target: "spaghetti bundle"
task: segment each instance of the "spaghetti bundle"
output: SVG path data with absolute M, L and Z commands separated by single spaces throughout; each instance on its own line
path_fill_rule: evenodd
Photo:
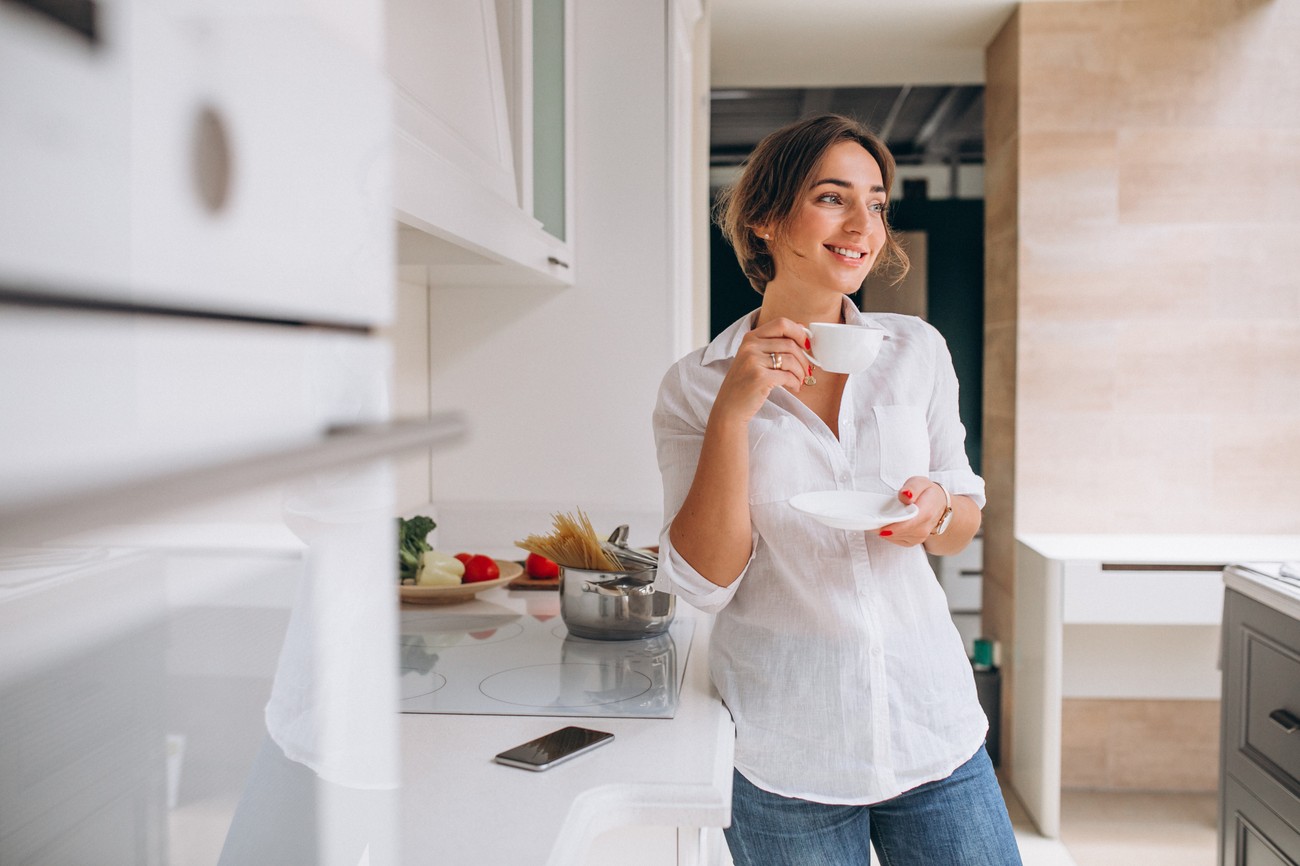
M 608 554 L 586 515 L 579 508 L 576 516 L 569 514 L 553 514 L 554 531 L 547 535 L 530 535 L 524 539 L 516 542 L 516 546 L 527 551 L 547 558 L 567 568 L 609 571 L 620 571 L 624 568 L 612 555 Z

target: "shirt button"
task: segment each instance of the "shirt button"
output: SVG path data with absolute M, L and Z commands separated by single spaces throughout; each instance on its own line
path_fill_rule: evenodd
M 878 657 L 883 656 L 883 648 L 878 645 L 872 646 L 870 651 L 873 656 Z

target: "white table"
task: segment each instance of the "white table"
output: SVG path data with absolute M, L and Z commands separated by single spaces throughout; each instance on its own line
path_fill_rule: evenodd
M 1219 625 L 1222 615 L 1223 567 L 1241 561 L 1274 561 L 1300 558 L 1300 536 L 1124 535 L 1042 534 L 1018 536 L 1015 603 L 1014 704 L 1012 711 L 1011 783 L 1032 819 L 1044 836 L 1057 837 L 1060 829 L 1061 727 L 1064 670 L 1063 635 L 1068 624 L 1181 625 Z
M 605 862 L 690 866 L 717 863 L 721 842 L 720 830 L 729 820 L 734 741 L 732 720 L 709 681 L 706 660 L 712 619 L 679 602 L 676 615 L 695 617 L 695 629 L 676 714 L 673 719 L 624 719 L 430 714 L 402 716 L 402 862 L 413 866 L 463 863 L 478 866 L 577 866 Z M 537 773 L 495 764 L 494 754 L 570 723 L 613 732 L 616 740 L 568 763 Z M 531 615 L 560 614 L 558 593 L 551 591 L 509 591 L 501 587 L 483 592 L 475 601 L 448 609 L 463 613 L 504 608 Z

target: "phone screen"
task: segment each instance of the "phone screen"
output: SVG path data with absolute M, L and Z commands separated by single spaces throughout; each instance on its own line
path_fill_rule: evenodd
M 532 770 L 544 770 L 564 760 L 583 753 L 613 739 L 613 734 L 574 726 L 568 726 L 503 752 L 495 756 L 495 760 L 500 763 Z

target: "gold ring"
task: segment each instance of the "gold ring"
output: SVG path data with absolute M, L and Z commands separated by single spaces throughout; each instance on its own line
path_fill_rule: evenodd
M 776 353 L 769 353 L 772 361 L 772 369 L 779 370 L 782 368 L 782 360 L 780 355 Z

